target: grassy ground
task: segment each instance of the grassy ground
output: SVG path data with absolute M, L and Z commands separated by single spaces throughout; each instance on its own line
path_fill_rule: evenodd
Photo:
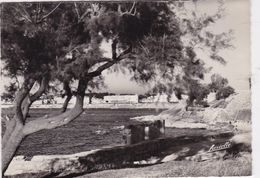
M 159 114 L 163 110 L 158 110 L 158 112 L 154 109 L 103 109 L 87 109 L 78 118 L 66 125 L 55 129 L 49 130 L 43 130 L 39 132 L 32 134 L 25 138 L 17 152 L 17 155 L 24 155 L 29 157 L 36 155 L 70 154 L 101 148 L 105 146 L 111 146 L 125 143 L 122 137 L 121 129 L 113 129 L 119 127 L 130 124 L 137 121 L 129 120 L 129 118 L 138 116 L 154 114 L 155 115 Z M 27 119 L 29 121 L 37 117 L 43 116 L 47 114 L 52 114 L 60 112 L 60 110 L 55 108 L 47 108 L 45 109 L 31 109 L 30 113 L 31 117 Z M 3 109 L 1 114 L 6 114 L 10 112 L 10 109 Z M 4 123 L 2 123 L 2 134 L 5 132 Z M 98 134 L 98 131 L 105 132 L 101 134 Z
M 150 114 L 157 115 L 163 110 L 147 109 L 86 109 L 85 112 L 72 122 L 64 126 L 50 130 L 44 130 L 33 134 L 26 137 L 17 151 L 17 155 L 23 155 L 29 157 L 36 155 L 70 154 L 101 148 L 105 146 L 112 146 L 124 144 L 124 141 L 122 137 L 121 129 L 116 129 L 114 128 L 138 122 L 128 119 L 137 116 L 152 115 Z M 174 136 L 174 137 L 186 135 L 201 135 L 209 133 L 204 129 L 188 129 L 166 128 L 166 136 Z M 30 113 L 31 117 L 28 119 L 29 121 L 36 117 L 42 116 L 59 112 L 59 109 L 54 108 L 52 109 L 32 109 Z M 8 109 L 3 109 L 1 114 L 6 114 L 10 112 Z M 4 133 L 5 127 L 3 122 L 2 125 L 2 134 Z M 105 133 L 103 134 L 98 134 L 97 130 Z
M 248 176 L 252 174 L 251 158 L 243 157 L 236 158 L 227 160 L 209 161 L 202 162 L 188 161 L 173 161 L 157 165 L 147 167 L 139 168 L 131 168 L 115 170 L 111 170 L 103 171 L 82 176 L 80 178 L 104 177 L 117 178 L 121 178 L 125 177 L 127 178 L 150 177 L 184 177 L 188 176 L 191 177 L 206 176 L 204 177 L 211 176 Z

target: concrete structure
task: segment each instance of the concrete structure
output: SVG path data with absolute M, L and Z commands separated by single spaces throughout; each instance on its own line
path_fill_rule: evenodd
M 125 141 L 126 145 L 138 143 L 147 140 L 152 140 L 160 137 L 165 135 L 165 121 L 163 120 L 156 120 L 154 121 L 148 121 L 137 124 L 133 124 L 126 126 L 124 130 L 123 131 L 123 138 Z
M 120 104 L 129 103 L 134 104 L 138 103 L 138 95 L 136 94 L 134 95 L 116 95 L 104 96 L 104 102 L 107 103 L 111 103 Z

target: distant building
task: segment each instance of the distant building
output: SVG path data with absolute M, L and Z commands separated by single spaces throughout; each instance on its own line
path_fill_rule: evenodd
M 136 94 L 134 95 L 118 95 L 104 96 L 104 102 L 107 103 L 123 104 L 127 103 L 131 103 L 133 104 L 138 103 L 138 95 Z

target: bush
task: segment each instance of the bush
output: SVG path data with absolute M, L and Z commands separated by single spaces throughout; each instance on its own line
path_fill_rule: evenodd
M 231 87 L 229 86 L 226 87 L 224 87 L 218 90 L 216 94 L 216 100 L 224 99 L 228 97 L 236 91 Z

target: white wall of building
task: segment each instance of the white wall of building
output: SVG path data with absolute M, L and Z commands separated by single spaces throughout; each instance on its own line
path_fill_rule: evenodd
M 107 103 L 138 103 L 138 96 L 137 94 L 135 95 L 118 95 L 104 96 L 104 102 Z

